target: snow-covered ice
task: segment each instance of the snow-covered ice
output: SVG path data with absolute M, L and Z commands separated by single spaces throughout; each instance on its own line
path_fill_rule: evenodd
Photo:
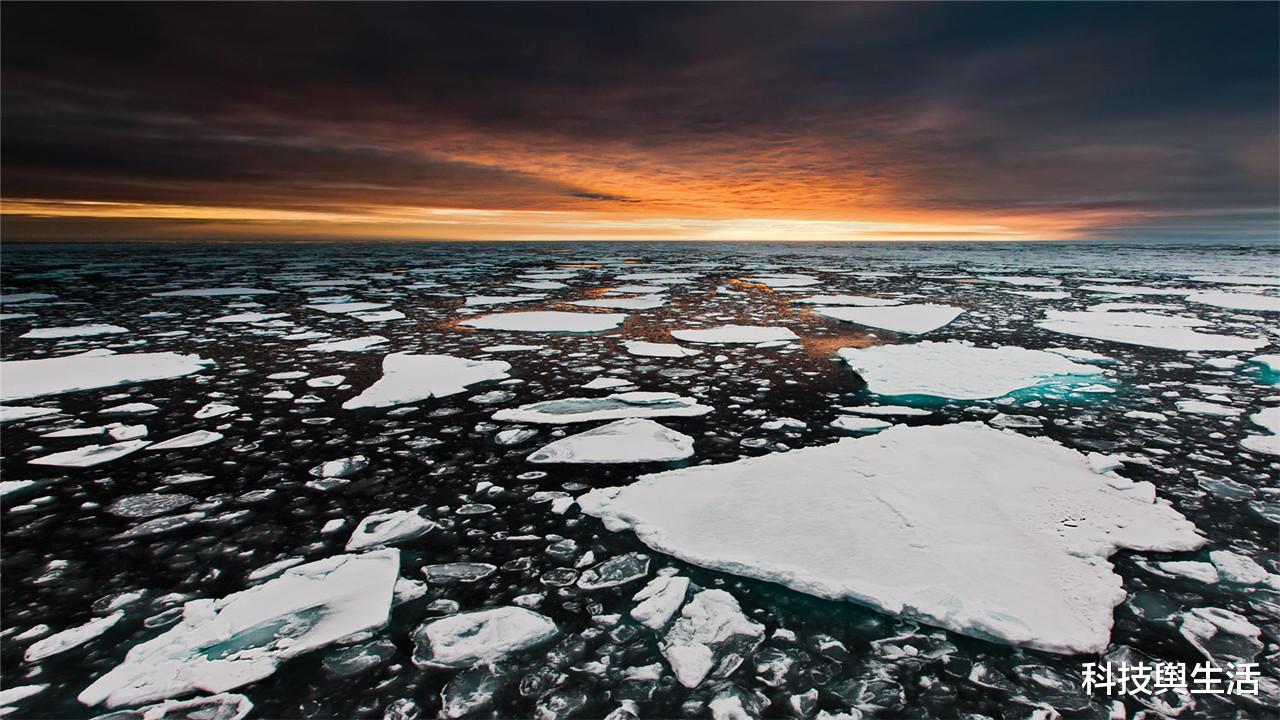
M 820 315 L 843 321 L 905 334 L 924 334 L 948 325 L 964 312 L 963 308 L 948 305 L 930 304 L 914 304 L 883 307 L 819 307 L 814 310 Z
M 499 410 L 492 417 L 497 421 L 559 424 L 630 418 L 672 417 L 686 417 L 699 416 L 711 412 L 712 408 L 698 403 L 694 399 L 670 393 L 640 392 L 617 393 L 601 398 L 569 398 L 539 402 L 514 408 Z
M 186 602 L 178 625 L 129 649 L 123 661 L 80 693 L 79 700 L 87 705 L 105 704 L 110 708 L 166 699 L 198 691 L 221 693 L 270 676 L 281 662 L 363 631 L 379 628 L 386 624 L 400 563 L 398 550 L 384 549 L 357 555 L 338 555 L 290 568 L 277 578 L 217 600 L 199 599 Z
M 630 418 L 620 420 L 557 440 L 528 455 L 528 461 L 534 463 L 609 463 L 666 462 L 684 459 L 693 455 L 693 439 L 651 420 L 642 418 Z
M 753 344 L 778 341 L 789 341 L 798 339 L 797 335 L 788 328 L 780 327 L 730 325 L 704 329 L 684 329 L 674 330 L 670 333 L 675 339 L 689 342 L 715 344 L 733 344 L 744 343 Z
M 110 324 L 91 324 L 88 325 L 40 328 L 33 328 L 19 337 L 29 339 L 55 339 L 99 336 L 104 335 L 128 333 L 128 328 Z
M 554 638 L 559 632 L 555 623 L 545 616 L 521 607 L 508 606 L 462 613 L 424 623 L 411 634 L 416 648 L 413 655 L 413 662 L 419 666 L 449 668 L 466 668 L 482 663 L 492 663 L 512 654 L 540 645 Z
M 465 391 L 468 387 L 484 382 L 507 378 L 511 365 L 504 361 L 473 360 L 446 355 L 420 355 L 408 353 L 390 353 L 383 360 L 381 378 L 359 395 L 345 402 L 342 408 L 349 409 L 389 407 L 417 402 L 436 397 L 444 397 Z
M 113 354 L 92 352 L 71 356 L 25 360 L 12 360 L 0 362 L 0 374 L 3 378 L 0 388 L 0 400 L 8 401 L 144 382 L 182 377 L 213 366 L 213 362 L 198 356 L 169 352 Z
M 637 340 L 629 340 L 624 343 L 625 348 L 629 354 L 638 356 L 659 357 L 688 357 L 699 355 L 702 351 L 692 348 L 688 348 L 672 343 L 660 343 Z
M 90 445 L 70 450 L 49 454 L 30 460 L 28 464 L 45 466 L 82 468 L 90 467 L 121 458 L 150 445 L 150 441 L 140 440 L 129 440 L 106 445 Z
M 478 329 L 529 332 L 569 333 L 596 333 L 608 331 L 621 325 L 627 318 L 627 314 L 609 313 L 588 313 L 553 311 L 529 311 L 492 314 L 463 320 L 458 324 Z
M 906 345 L 888 345 L 863 348 L 845 348 L 838 351 L 839 356 L 866 382 L 871 392 L 888 396 L 921 395 L 966 400 L 1001 397 L 1017 390 L 1071 377 L 1099 375 L 1102 371 L 1095 366 L 1073 362 L 1053 353 L 1016 347 L 981 348 L 958 342 L 925 342 Z
M 1046 439 L 1031 438 L 970 423 L 941 426 L 891 428 L 873 436 L 718 465 L 693 467 L 645 476 L 629 487 L 596 489 L 577 499 L 581 508 L 614 531 L 632 530 L 647 546 L 698 565 L 778 583 L 823 598 L 852 601 L 973 636 L 1060 653 L 1099 653 L 1109 642 L 1113 609 L 1126 595 L 1107 558 L 1118 549 L 1176 551 L 1197 549 L 1203 542 L 1194 525 L 1158 498 L 1153 486 L 1095 472 L 1085 456 Z

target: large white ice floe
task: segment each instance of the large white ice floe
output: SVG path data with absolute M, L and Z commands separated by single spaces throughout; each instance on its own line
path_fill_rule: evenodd
M 837 353 L 866 383 L 871 392 L 888 396 L 922 395 L 964 400 L 995 398 L 1025 388 L 1078 376 L 1083 380 L 1103 372 L 1095 366 L 1074 362 L 1054 353 L 1016 347 L 980 348 L 958 342 L 935 342 L 927 341 L 909 345 L 888 345 L 863 348 L 843 348 Z
M 1223 308 L 1256 311 L 1280 312 L 1280 297 L 1249 293 L 1229 292 L 1197 292 L 1188 295 L 1186 299 L 1192 302 Z
M 778 583 L 823 598 L 852 601 L 973 636 L 1059 653 L 1096 653 L 1108 646 L 1113 609 L 1126 595 L 1107 558 L 1121 548 L 1145 551 L 1187 551 L 1204 544 L 1194 525 L 1155 495 L 1154 486 L 1095 471 L 1084 455 L 1046 439 L 1028 437 L 971 423 L 940 426 L 890 428 L 877 435 L 719 465 L 693 467 L 644 476 L 628 487 L 596 489 L 577 499 L 581 508 L 614 531 L 633 530 L 644 544 L 697 565 Z
M 424 623 L 411 634 L 415 644 L 413 662 L 420 667 L 466 668 L 483 662 L 494 662 L 508 655 L 531 648 L 546 642 L 558 635 L 558 628 L 552 620 L 538 613 L 519 607 L 507 606 L 457 614 Z
M 815 307 L 815 312 L 826 317 L 865 326 L 883 329 L 905 334 L 924 334 L 940 328 L 950 323 L 964 312 L 962 308 L 939 304 L 914 304 L 882 307 Z
M 473 360 L 446 355 L 422 355 L 407 353 L 392 353 L 385 357 L 382 364 L 383 376 L 359 395 L 345 402 L 342 408 L 351 409 L 374 407 L 387 407 L 418 402 L 435 397 L 443 397 L 465 391 L 469 386 L 488 381 L 506 379 L 512 366 L 504 361 Z
M 660 650 L 671 666 L 679 682 L 686 687 L 693 688 L 700 684 L 717 664 L 717 659 L 735 652 L 739 657 L 747 657 L 763 640 L 764 626 L 752 621 L 743 614 L 736 599 L 726 591 L 713 589 L 700 591 L 684 607 L 679 617 L 660 643 Z
M 259 288 L 241 287 L 223 287 L 221 288 L 187 289 L 150 293 L 152 297 L 213 297 L 246 296 L 272 294 L 277 294 L 277 291 Z
M 31 419 L 58 414 L 60 410 L 55 408 L 28 406 L 0 406 L 0 423 Z
M 478 329 L 532 332 L 584 333 L 596 333 L 611 330 L 621 325 L 627 318 L 627 314 L 615 313 L 586 313 L 555 311 L 528 311 L 491 314 L 461 321 L 459 324 Z
M 121 458 L 137 451 L 149 445 L 150 441 L 140 440 L 129 440 L 106 445 L 91 445 L 71 450 L 59 452 L 29 460 L 28 464 L 59 467 L 90 467 Z
M 686 357 L 698 355 L 703 351 L 692 348 L 686 348 L 674 343 L 658 343 L 640 340 L 629 340 L 624 343 L 625 348 L 629 354 L 638 356 L 659 357 Z
M 398 550 L 384 549 L 357 555 L 339 555 L 290 568 L 274 579 L 218 600 L 198 599 L 185 603 L 181 622 L 157 637 L 130 648 L 122 663 L 95 681 L 78 696 L 85 705 L 105 704 L 112 707 L 155 701 L 199 691 L 219 693 L 265 678 L 286 660 L 359 633 L 385 626 L 400 565 Z
M 29 339 L 55 339 L 98 336 L 102 335 L 128 333 L 128 329 L 120 326 L 108 324 L 92 324 L 88 325 L 40 328 L 33 328 L 19 337 Z
M 684 459 L 693 455 L 693 439 L 687 435 L 670 429 L 654 421 L 641 418 L 631 418 L 620 420 L 554 441 L 528 456 L 528 461 L 534 463 L 602 463 L 665 462 Z
M 790 329 L 782 327 L 760 326 L 727 325 L 713 328 L 673 330 L 671 334 L 676 339 L 688 342 L 703 343 L 742 343 L 753 344 L 767 342 L 797 340 L 798 336 Z
M 711 407 L 698 404 L 694 399 L 665 392 L 637 392 L 614 393 L 602 398 L 568 398 L 538 402 L 518 407 L 499 410 L 492 416 L 496 421 L 554 424 L 652 417 L 687 417 L 703 415 L 711 411 Z
M 1197 282 L 1234 285 L 1259 285 L 1280 286 L 1280 275 L 1270 276 L 1219 275 L 1202 275 L 1189 278 Z
M 1203 333 L 1191 328 L 1209 324 L 1197 318 L 1160 315 L 1142 312 L 1101 312 L 1095 311 L 1073 312 L 1049 311 L 1045 319 L 1036 323 L 1038 327 L 1063 334 L 1157 348 L 1186 351 L 1244 351 L 1257 349 L 1270 344 L 1267 339 Z
M 464 306 L 471 307 L 534 301 L 543 299 L 547 296 L 544 294 L 522 294 L 520 295 L 492 296 L 483 295 L 467 297 L 464 302 Z
M 36 662 L 45 658 L 65 652 L 97 638 L 115 625 L 124 617 L 123 611 L 117 611 L 109 615 L 95 618 L 85 623 L 45 637 L 29 646 L 24 653 L 23 659 L 27 662 Z
M 27 360 L 0 361 L 0 400 L 7 401 L 158 380 L 182 377 L 212 366 L 213 362 L 195 355 L 187 355 L 169 352 L 116 354 L 92 352 L 72 356 Z
M 377 512 L 366 517 L 356 527 L 346 545 L 345 550 L 352 551 L 373 547 L 393 544 L 417 538 L 431 531 L 435 527 L 435 523 L 422 515 L 422 508 L 409 510 Z

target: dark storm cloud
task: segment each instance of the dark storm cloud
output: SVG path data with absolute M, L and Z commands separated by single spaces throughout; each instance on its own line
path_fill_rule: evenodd
M 813 177 L 848 184 L 851 199 L 869 185 L 885 188 L 897 206 L 944 211 L 1132 210 L 1175 218 L 1186 212 L 1250 233 L 1274 230 L 1277 193 L 1277 6 L 1273 3 L 1073 4 L 403 4 L 4 4 L 3 9 L 3 186 L 4 196 L 212 204 L 323 205 L 327 203 L 529 208 L 647 203 L 628 189 L 594 187 L 592 171 L 561 176 L 537 159 L 575 148 L 609 172 L 632 171 L 637 157 L 653 161 L 655 183 L 673 169 L 734 184 L 738 174 L 800 188 L 784 202 L 796 204 Z M 497 141 L 503 152 L 483 152 L 484 162 L 457 159 Z

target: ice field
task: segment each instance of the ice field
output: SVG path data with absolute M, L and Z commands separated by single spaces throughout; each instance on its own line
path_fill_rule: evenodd
M 0 716 L 57 718 L 522 717 L 1267 718 L 1280 707 L 1280 245 L 1013 244 L 1007 245 L 478 244 L 400 245 L 10 246 L 0 267 L 0 573 Z M 1082 689 L 1081 663 L 1105 661 L 1258 663 L 1258 695 L 1163 693 L 1119 699 Z

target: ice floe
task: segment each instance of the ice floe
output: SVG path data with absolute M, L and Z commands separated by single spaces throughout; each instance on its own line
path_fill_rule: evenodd
M 958 342 L 926 342 L 907 345 L 890 345 L 865 348 L 844 348 L 838 351 L 839 356 L 863 378 L 872 393 L 889 396 L 921 395 L 966 400 L 999 397 L 1023 388 L 1079 376 L 1089 377 L 1103 372 L 1095 366 L 1073 362 L 1053 353 L 1016 347 L 980 348 Z
M 444 397 L 465 391 L 470 386 L 484 382 L 507 378 L 511 365 L 504 361 L 473 360 L 446 355 L 422 355 L 407 353 L 392 353 L 385 357 L 382 364 L 383 376 L 359 395 L 345 402 L 343 409 L 387 407 L 412 403 L 436 397 Z
M 345 549 L 351 551 L 392 544 L 414 539 L 427 533 L 435 527 L 435 523 L 422 515 L 422 507 L 417 509 L 398 511 L 385 511 L 369 515 L 360 522 L 347 542 Z
M 1186 299 L 1192 302 L 1223 308 L 1256 311 L 1280 312 L 1280 297 L 1248 293 L 1228 292 L 1197 292 L 1189 294 Z
M 316 352 L 359 352 L 379 347 L 388 343 L 388 338 L 378 335 L 371 335 L 346 340 L 324 341 L 313 343 L 303 347 L 302 350 Z
M 54 339 L 97 336 L 114 334 L 129 333 L 128 329 L 117 325 L 105 324 L 93 324 L 89 325 L 40 328 L 33 328 L 19 337 L 29 339 Z
M 626 310 L 646 310 L 658 308 L 666 304 L 666 299 L 660 295 L 646 295 L 637 297 L 623 298 L 609 298 L 574 301 L 570 304 L 585 307 Z
M 159 451 L 203 446 L 221 440 L 224 436 L 219 432 L 204 430 L 198 430 L 162 441 L 148 447 L 148 451 Z
M 544 294 L 522 294 L 520 295 L 492 296 L 484 295 L 467 297 L 464 303 L 464 307 L 474 307 L 501 304 L 505 304 L 534 301 L 543 299 L 547 296 Z
M 624 343 L 625 348 L 629 354 L 638 356 L 659 357 L 688 357 L 698 355 L 703 351 L 692 348 L 686 348 L 674 343 L 660 343 L 637 340 L 629 340 Z
M 876 432 L 891 427 L 892 423 L 880 419 L 854 416 L 839 416 L 829 424 L 831 428 L 847 432 L 860 433 Z
M 663 417 L 686 417 L 699 416 L 711 412 L 712 408 L 697 403 L 694 399 L 680 396 L 673 393 L 651 392 L 628 392 L 612 394 L 602 398 L 569 398 L 539 402 L 497 411 L 492 418 L 498 421 L 559 424 L 630 418 Z
M 1060 653 L 1098 653 L 1108 645 L 1113 609 L 1126 595 L 1107 558 L 1118 549 L 1177 551 L 1196 549 L 1204 542 L 1192 524 L 1159 499 L 1151 485 L 1096 472 L 1083 455 L 1053 442 L 967 423 L 932 427 L 896 427 L 868 437 L 720 465 L 694 467 L 644 476 L 629 487 L 596 489 L 579 498 L 579 506 L 614 531 L 633 530 L 644 544 L 697 565 L 778 583 L 827 599 L 853 601 L 974 636 Z
M 1271 434 L 1265 435 L 1248 435 L 1241 442 L 1241 446 L 1250 451 L 1272 455 L 1280 455 L 1280 406 L 1266 408 L 1249 416 L 1252 423 L 1267 430 Z
M 421 667 L 464 668 L 487 662 L 492 663 L 512 654 L 540 645 L 554 638 L 559 632 L 555 623 L 545 616 L 524 608 L 508 606 L 458 614 L 424 623 L 412 633 L 415 648 L 413 662 Z
M 534 463 L 602 463 L 669 462 L 693 456 L 693 439 L 651 420 L 640 418 L 630 418 L 620 420 L 557 440 L 528 455 L 528 461 Z
M 339 555 L 290 568 L 278 577 L 218 600 L 194 599 L 184 605 L 180 623 L 155 638 L 133 646 L 120 664 L 80 692 L 79 700 L 86 705 L 104 704 L 115 707 L 160 700 L 199 691 L 221 693 L 270 676 L 283 661 L 364 631 L 385 626 L 399 569 L 399 551 L 386 548 L 358 555 Z
M 844 305 L 870 307 L 892 306 L 901 304 L 900 300 L 886 298 L 841 294 L 833 294 L 829 295 L 814 295 L 792 300 L 793 303 L 825 305 Z
M 106 445 L 91 445 L 71 450 L 59 452 L 29 460 L 29 464 L 60 467 L 90 467 L 121 458 L 137 451 L 149 445 L 150 441 L 140 440 L 130 440 Z
M 608 331 L 621 325 L 627 318 L 627 314 L 609 313 L 585 313 L 554 311 L 526 311 L 494 314 L 463 320 L 459 324 L 477 329 L 528 332 L 574 333 L 596 333 Z
M 187 289 L 150 293 L 152 297 L 212 297 L 245 296 L 277 294 L 277 291 L 259 288 L 241 287 L 225 287 L 221 288 Z
M 642 589 L 633 596 L 632 600 L 638 603 L 630 612 L 630 616 L 638 622 L 654 630 L 658 630 L 664 627 L 679 609 L 685 599 L 690 583 L 688 578 L 669 575 L 660 575 L 652 580 Z
M 671 666 L 679 682 L 690 689 L 699 686 L 716 666 L 719 659 L 732 655 L 742 658 L 748 656 L 763 640 L 764 627 L 746 617 L 734 597 L 723 590 L 710 589 L 699 592 L 685 605 L 679 617 L 660 643 L 660 650 Z
M 961 308 L 947 305 L 931 304 L 915 304 L 883 307 L 816 307 L 815 312 L 826 317 L 865 326 L 883 329 L 905 334 L 924 334 L 940 328 L 950 323 L 965 311 Z
M 673 330 L 671 334 L 675 339 L 689 342 L 713 344 L 737 344 L 742 343 L 753 344 L 769 342 L 797 340 L 798 336 L 788 328 L 781 327 L 726 325 L 714 328 Z
M 61 411 L 56 408 L 39 407 L 29 406 L 11 406 L 0 406 L 0 423 L 4 423 L 37 418 L 57 414 Z
M 36 662 L 67 651 L 84 644 L 108 631 L 124 617 L 123 611 L 117 611 L 106 616 L 95 618 L 83 624 L 48 636 L 32 644 L 26 649 L 23 658 L 26 662 Z
M 1252 338 L 1204 333 L 1191 328 L 1209 324 L 1202 319 L 1137 312 L 1064 312 L 1050 311 L 1043 320 L 1036 323 L 1037 327 L 1063 334 L 1165 349 L 1187 351 L 1244 351 L 1257 349 L 1270 344 L 1265 338 Z
M 0 400 L 6 401 L 58 394 L 186 376 L 214 365 L 212 361 L 196 356 L 170 352 L 115 354 L 93 352 L 63 357 L 26 360 L 0 361 L 0 376 L 4 376 L 0 388 Z

